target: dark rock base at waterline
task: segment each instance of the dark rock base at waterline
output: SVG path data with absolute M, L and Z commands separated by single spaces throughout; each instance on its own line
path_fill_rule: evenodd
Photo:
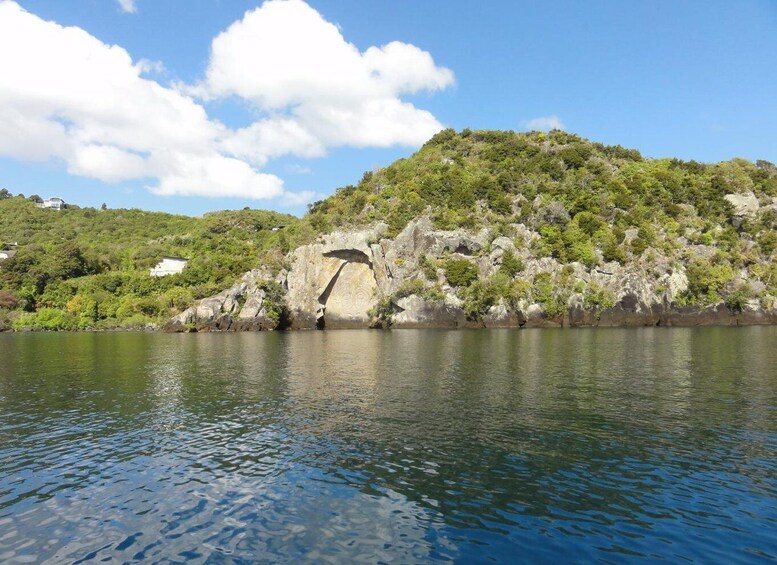
M 693 307 L 675 308 L 666 308 L 660 305 L 636 311 L 619 306 L 601 311 L 591 311 L 573 309 L 557 317 L 532 316 L 527 317 L 521 312 L 510 312 L 505 317 L 480 320 L 468 319 L 462 312 L 460 316 L 442 318 L 438 320 L 426 319 L 422 321 L 382 324 L 373 320 L 326 320 L 325 325 L 309 319 L 306 323 L 283 316 L 279 322 L 275 323 L 264 318 L 255 320 L 234 320 L 230 315 L 224 315 L 214 320 L 207 320 L 188 325 L 172 322 L 165 325 L 162 329 L 167 332 L 224 332 L 284 330 L 347 329 L 362 329 L 388 327 L 395 329 L 415 329 L 498 328 L 573 328 L 596 327 L 644 327 L 648 326 L 671 327 L 777 325 L 777 310 L 751 310 L 734 312 L 723 304 L 715 306 L 701 309 Z

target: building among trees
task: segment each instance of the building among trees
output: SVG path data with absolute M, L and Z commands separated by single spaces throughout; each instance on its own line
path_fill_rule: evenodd
M 157 265 L 150 269 L 150 275 L 153 277 L 159 277 L 181 273 L 185 267 L 189 260 L 187 258 L 179 257 L 166 257 L 168 256 L 162 258 L 162 260 Z
M 44 200 L 36 205 L 41 208 L 46 208 L 56 210 L 60 210 L 66 207 L 65 201 L 59 197 L 53 197 Z

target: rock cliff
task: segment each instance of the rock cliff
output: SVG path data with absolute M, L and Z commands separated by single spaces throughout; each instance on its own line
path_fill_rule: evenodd
M 777 324 L 775 301 L 744 299 L 739 304 L 714 304 L 704 307 L 683 305 L 680 299 L 688 287 L 685 264 L 659 255 L 627 264 L 600 261 L 594 268 L 578 263 L 562 264 L 550 257 L 535 257 L 530 244 L 540 236 L 522 223 L 508 226 L 513 237 L 492 234 L 487 228 L 473 233 L 465 230 L 435 230 L 429 217 L 420 217 L 410 222 L 395 238 L 387 238 L 387 226 L 379 222 L 364 230 L 332 232 L 312 244 L 299 247 L 287 256 L 288 268 L 275 275 L 266 270 L 249 271 L 232 287 L 191 307 L 167 323 L 167 331 L 237 331 L 246 330 L 390 327 L 398 328 L 643 326 Z M 501 280 L 499 288 L 478 282 L 469 287 L 454 284 L 446 267 L 458 261 L 471 265 L 480 281 Z M 520 273 L 502 274 L 507 260 L 521 263 Z M 735 284 L 759 284 L 742 271 Z M 742 202 L 741 214 L 750 213 L 749 202 Z

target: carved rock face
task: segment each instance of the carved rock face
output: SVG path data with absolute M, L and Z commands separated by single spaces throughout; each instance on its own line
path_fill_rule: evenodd
M 325 242 L 300 247 L 292 254 L 292 267 L 287 277 L 288 300 L 293 328 L 332 328 L 365 327 L 370 323 L 369 311 L 376 305 L 381 294 L 375 272 L 375 262 L 383 258 L 374 256 L 379 246 L 369 246 L 367 241 L 379 237 L 373 231 L 362 232 L 330 234 Z
M 377 304 L 377 284 L 372 270 L 369 265 L 359 262 L 347 262 L 342 267 L 323 305 L 326 327 L 364 327 L 369 321 L 368 311 Z

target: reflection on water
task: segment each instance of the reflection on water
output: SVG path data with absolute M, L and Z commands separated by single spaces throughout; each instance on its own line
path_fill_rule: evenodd
M 559 331 L 359 331 L 209 335 L 116 334 L 0 335 L 0 562 L 159 561 L 405 562 L 436 561 L 593 560 L 619 562 L 629 558 L 749 562 L 777 557 L 777 328 L 654 329 Z

